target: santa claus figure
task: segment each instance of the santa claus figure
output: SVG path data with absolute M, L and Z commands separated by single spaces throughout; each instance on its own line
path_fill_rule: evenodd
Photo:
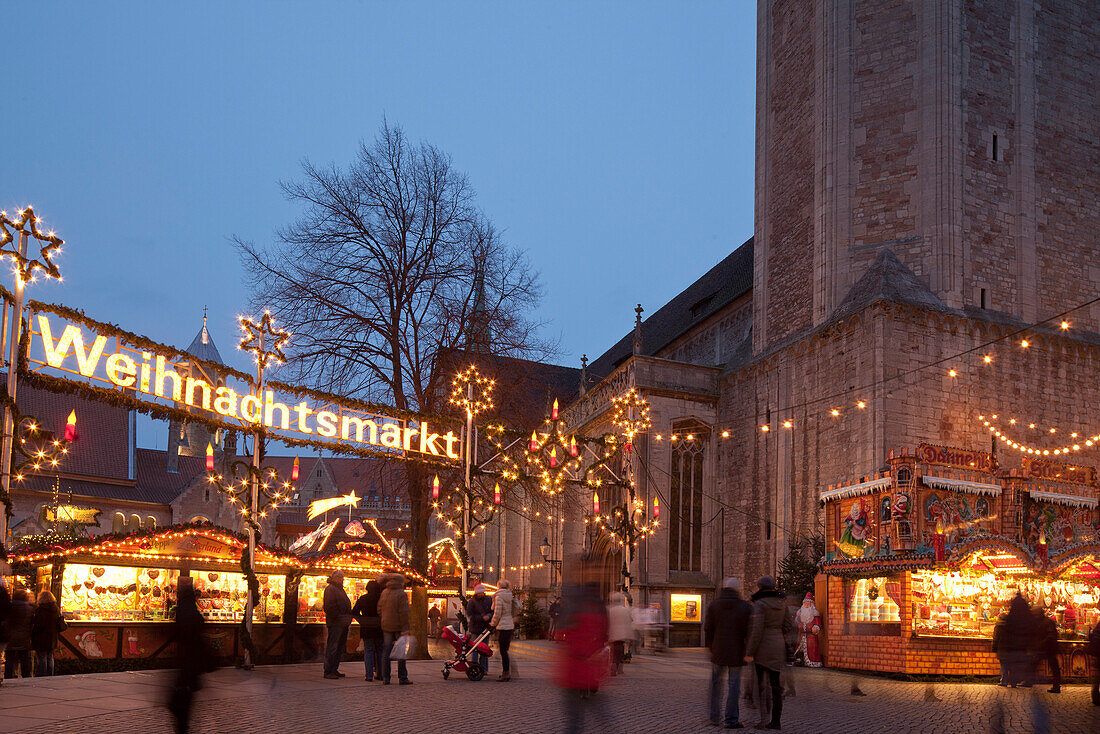
M 822 667 L 822 663 L 819 640 L 822 622 L 821 617 L 814 603 L 814 597 L 812 593 L 807 593 L 801 607 L 795 615 L 799 636 L 799 651 L 807 667 Z

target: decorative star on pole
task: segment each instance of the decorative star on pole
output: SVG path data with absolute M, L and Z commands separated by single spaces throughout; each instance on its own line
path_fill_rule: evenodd
M 7 212 L 0 212 L 0 257 L 10 257 L 14 262 L 18 275 L 24 283 L 35 279 L 35 269 L 41 270 L 47 278 L 61 279 L 60 271 L 52 261 L 51 256 L 58 252 L 64 241 L 50 232 L 44 234 L 38 231 L 37 225 L 40 220 L 35 215 L 31 207 L 26 207 L 20 212 L 18 220 L 7 217 Z M 34 238 L 39 248 L 39 253 L 36 259 L 20 253 L 17 245 L 13 245 L 15 239 L 14 232 L 25 233 Z
M 242 329 L 246 334 L 237 347 L 242 350 L 253 352 L 258 363 L 265 366 L 271 359 L 280 364 L 284 363 L 286 358 L 282 348 L 289 340 L 291 335 L 288 331 L 274 328 L 271 313 L 265 311 L 264 315 L 258 324 L 249 317 L 240 317 L 240 324 Z

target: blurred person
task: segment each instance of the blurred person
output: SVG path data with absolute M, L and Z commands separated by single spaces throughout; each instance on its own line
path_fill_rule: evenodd
M 474 594 L 467 604 L 466 610 L 470 636 L 476 638 L 487 630 L 493 617 L 492 601 L 486 594 L 486 587 L 482 584 L 477 584 L 474 589 Z M 488 667 L 488 657 L 482 653 L 474 652 L 474 661 L 487 671 Z
M 360 635 L 364 650 L 365 681 L 369 682 L 373 680 L 382 680 L 381 667 L 381 658 L 383 635 L 380 616 L 378 608 L 382 590 L 381 586 L 377 580 L 372 579 L 367 583 L 365 593 L 358 598 L 352 609 L 352 615 L 360 624 Z
M 608 607 L 609 633 L 612 655 L 610 673 L 614 676 L 622 673 L 626 647 L 634 637 L 634 627 L 630 608 L 627 603 L 626 595 L 620 592 L 615 592 L 610 595 L 610 603 Z
M 35 677 L 53 676 L 54 672 L 54 651 L 57 645 L 59 632 L 67 628 L 54 596 L 50 591 L 46 590 L 39 593 L 37 606 L 33 614 L 31 628 L 31 636 L 32 648 L 35 653 Z
M 5 576 L 10 570 L 6 563 L 0 563 L 0 657 L 3 657 L 6 646 L 7 646 L 8 638 L 5 622 L 11 610 L 12 602 L 11 596 L 8 591 Z M 4 677 L 4 665 L 0 665 L 0 685 L 2 685 Z
M 432 605 L 428 611 L 429 627 L 429 637 L 438 638 L 439 634 L 439 625 L 441 613 L 438 605 Z
M 381 592 L 378 608 L 383 635 L 382 652 L 382 679 L 385 686 L 391 683 L 391 652 L 398 639 L 408 635 L 410 631 L 410 606 L 405 590 L 405 576 L 398 574 L 389 574 L 380 579 L 385 588 Z M 398 659 L 398 676 L 400 685 L 408 685 L 413 683 L 408 677 L 407 663 L 405 659 Z
M 741 597 L 741 580 L 731 577 L 724 580 L 723 587 L 718 596 L 707 608 L 704 626 L 706 647 L 710 650 L 712 667 L 709 701 L 709 722 L 715 726 L 721 725 L 729 729 L 744 728 L 740 721 L 739 700 L 741 684 L 741 671 L 744 661 L 753 607 Z M 724 672 L 728 676 L 726 705 L 723 719 L 718 719 L 721 707 L 721 680 Z
M 561 597 L 557 596 L 549 606 L 548 612 L 549 616 L 549 636 L 552 641 L 555 637 L 559 615 L 561 610 Z
M 1038 652 L 1035 662 L 1035 667 L 1040 662 L 1045 660 L 1051 675 L 1052 685 L 1048 692 L 1053 693 L 1060 693 L 1061 675 L 1060 663 L 1058 655 L 1058 628 L 1055 620 L 1046 615 L 1041 608 L 1036 607 L 1034 611 L 1036 616 L 1035 623 Z
M 1008 612 L 1005 616 L 1003 629 L 999 643 L 1005 657 L 1009 676 L 1008 687 L 1031 687 L 1033 657 L 1029 650 L 1034 638 L 1036 630 L 1035 619 L 1025 598 L 1017 593 L 1010 603 Z
M 555 683 L 564 690 L 566 715 L 566 733 L 573 734 L 582 730 L 585 707 L 593 707 L 596 715 L 603 715 L 602 709 L 593 706 L 590 700 L 598 689 L 608 666 L 603 654 L 608 642 L 608 622 L 607 609 L 600 599 L 598 584 L 593 582 L 568 589 L 559 617 L 558 658 L 555 671 Z
M 326 587 L 323 594 L 323 605 L 327 635 L 323 678 L 333 680 L 342 679 L 346 675 L 339 672 L 339 666 L 345 651 L 352 615 L 352 607 L 349 597 L 343 588 L 344 574 L 340 571 L 334 571 L 328 578 Z
M 1091 689 L 1091 701 L 1094 706 L 1100 706 L 1100 623 L 1099 621 L 1090 633 L 1085 649 L 1085 653 L 1093 657 Z
M 181 734 L 188 731 L 194 694 L 201 689 L 201 675 L 211 669 L 212 655 L 202 633 L 205 621 L 197 606 L 193 578 L 181 575 L 178 580 L 175 618 L 172 624 L 171 638 L 175 644 L 180 665 L 173 683 L 168 703 L 168 707 L 175 720 L 175 730 Z
M 786 636 L 792 624 L 791 618 L 786 609 L 785 596 L 777 590 L 774 578 L 765 575 L 757 581 L 758 591 L 752 595 L 753 607 L 747 651 L 753 657 L 757 687 L 757 706 L 761 716 L 761 723 L 765 729 L 779 729 L 782 710 L 782 691 L 780 679 L 780 672 L 786 661 Z M 770 703 L 770 720 L 765 724 L 764 719 L 767 710 L 764 699 L 765 683 L 769 687 L 771 696 Z
M 497 631 L 500 654 L 502 665 L 502 673 L 498 679 L 499 682 L 506 682 L 510 680 L 511 663 L 509 653 L 510 644 L 514 633 L 514 615 L 516 611 L 516 602 L 511 590 L 511 583 L 507 580 L 500 580 L 498 591 L 494 593 L 492 603 L 493 614 L 489 625 Z
M 1000 614 L 993 629 L 991 647 L 999 662 L 1000 674 L 1000 679 L 997 685 L 1001 687 L 1009 687 L 1011 676 L 1009 671 L 1008 652 L 1004 645 L 1005 639 L 1005 614 Z
M 4 622 L 6 636 L 8 640 L 5 653 L 4 674 L 6 678 L 14 678 L 17 665 L 23 678 L 27 678 L 32 676 L 31 657 L 31 627 L 34 609 L 30 602 L 30 591 L 20 589 L 12 594 L 11 608 Z

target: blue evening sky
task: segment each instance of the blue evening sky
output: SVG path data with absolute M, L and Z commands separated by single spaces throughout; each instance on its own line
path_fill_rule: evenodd
M 295 215 L 276 182 L 297 176 L 301 159 L 346 164 L 362 139 L 372 139 L 383 117 L 451 154 L 456 166 L 468 174 L 484 210 L 540 271 L 546 292 L 540 314 L 563 344 L 559 363 L 577 365 L 582 352 L 594 358 L 630 329 L 636 302 L 652 312 L 752 235 L 755 80 L 755 3 L 745 0 L 669 2 L 336 3 L 96 3 L 8 2 L 0 62 L 6 81 L 0 209 L 30 204 L 67 243 L 59 262 L 66 282 L 32 285 L 29 297 L 61 302 L 165 343 L 186 347 L 199 328 L 204 304 L 210 307 L 212 334 L 225 360 L 240 367 L 235 316 L 247 301 L 230 235 L 263 242 Z M 145 425 L 140 443 L 164 447 L 164 430 Z

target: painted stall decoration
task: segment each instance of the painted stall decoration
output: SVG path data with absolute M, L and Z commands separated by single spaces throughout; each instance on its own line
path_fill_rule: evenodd
M 1043 461 L 1026 462 L 1023 468 L 999 471 L 994 456 L 981 452 L 922 444 L 915 452 L 889 452 L 887 474 L 827 488 L 820 496 L 825 506 L 826 557 L 817 589 L 825 626 L 825 663 L 832 666 L 910 674 L 997 674 L 1000 668 L 991 646 L 993 628 L 1017 593 L 1057 625 L 1059 661 L 1066 676 L 1083 677 L 1097 663 L 1082 652 L 1089 633 L 1100 620 L 1100 491 L 1095 470 Z

